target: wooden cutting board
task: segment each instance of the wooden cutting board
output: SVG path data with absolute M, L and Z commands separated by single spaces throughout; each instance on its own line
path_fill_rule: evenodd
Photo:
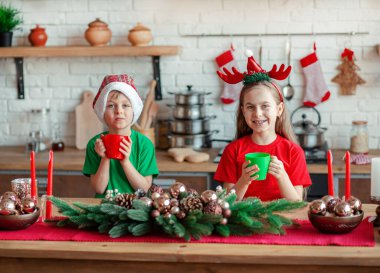
M 83 101 L 75 108 L 76 128 L 76 149 L 85 149 L 89 140 L 94 136 L 102 132 L 103 130 L 103 124 L 99 120 L 94 111 L 92 107 L 94 96 L 91 91 L 84 91 L 83 94 Z

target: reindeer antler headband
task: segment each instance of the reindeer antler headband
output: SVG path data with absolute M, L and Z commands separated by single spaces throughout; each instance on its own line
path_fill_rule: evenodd
M 288 66 L 285 70 L 285 66 L 283 63 L 277 71 L 277 66 L 278 65 L 274 64 L 271 70 L 267 73 L 254 59 L 252 55 L 247 61 L 247 72 L 242 73 L 238 71 L 235 67 L 232 67 L 232 74 L 228 69 L 224 67 L 223 72 L 217 71 L 218 76 L 227 83 L 231 84 L 235 84 L 243 81 L 244 86 L 245 85 L 256 82 L 264 81 L 268 81 L 274 86 L 278 93 L 282 102 L 283 102 L 283 97 L 278 87 L 275 83 L 271 81 L 271 79 L 282 80 L 286 79 L 289 75 L 291 71 L 291 66 Z

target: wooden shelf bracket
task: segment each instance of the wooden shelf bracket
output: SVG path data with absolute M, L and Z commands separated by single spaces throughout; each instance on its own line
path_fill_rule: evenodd
M 21 57 L 15 57 L 14 60 L 15 60 L 16 70 L 17 88 L 18 92 L 18 99 L 25 99 L 24 84 L 23 62 L 23 58 Z

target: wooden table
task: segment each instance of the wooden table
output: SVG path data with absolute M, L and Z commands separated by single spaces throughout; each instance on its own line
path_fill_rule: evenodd
M 248 272 L 293 272 L 332 272 L 336 273 L 361 272 L 380 272 L 380 238 L 378 228 L 375 232 L 376 247 L 309 246 L 253 245 L 178 243 L 119 243 L 97 242 L 64 242 L 42 241 L 0 241 L 0 258 L 1 272 L 7 273 L 18 272 L 52 272 L 56 273 L 79 272 L 142 272 L 146 273 L 153 272 L 226 272 L 230 273 L 235 272 L 243 273 Z M 296 218 L 303 219 L 307 217 L 306 208 L 287 215 Z M 375 215 L 376 205 L 364 205 L 365 216 Z

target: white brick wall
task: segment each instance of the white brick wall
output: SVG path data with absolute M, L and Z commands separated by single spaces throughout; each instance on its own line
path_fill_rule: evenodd
M 161 57 L 161 70 L 164 101 L 161 102 L 160 117 L 168 117 L 171 112 L 165 103 L 174 103 L 173 96 L 167 93 L 186 89 L 186 84 L 192 84 L 196 90 L 211 91 L 206 101 L 214 104 L 207 110 L 210 114 L 217 113 L 217 118 L 212 121 L 212 128 L 220 131 L 214 138 L 232 138 L 235 133 L 236 104 L 222 106 L 219 101 L 222 84 L 215 74 L 216 65 L 213 59 L 233 42 L 236 48 L 235 56 L 241 70 L 245 67 L 245 50 L 249 47 L 257 56 L 260 39 L 263 45 L 262 66 L 268 70 L 273 63 L 286 62 L 285 47 L 287 36 L 254 36 L 248 34 L 293 33 L 311 33 L 306 36 L 292 36 L 292 64 L 294 69 L 290 79 L 296 90 L 294 98 L 287 103 L 291 112 L 300 105 L 303 97 L 304 80 L 298 60 L 312 51 L 312 42 L 317 41 L 319 57 L 327 84 L 332 93 L 331 99 L 316 107 L 321 113 L 323 126 L 328 128 L 325 135 L 333 148 L 348 148 L 352 120 L 363 119 L 369 121 L 370 148 L 380 148 L 380 59 L 375 46 L 380 43 L 380 1 L 370 0 L 192 0 L 4 0 L 22 9 L 24 21 L 23 28 L 15 33 L 13 43 L 20 46 L 29 46 L 27 36 L 36 23 L 45 27 L 49 37 L 47 45 L 88 45 L 83 36 L 88 23 L 98 17 L 107 22 L 113 33 L 111 45 L 127 45 L 128 31 L 139 21 L 151 28 L 154 36 L 153 45 L 180 45 L 183 51 L 177 56 Z M 140 93 L 145 97 L 152 74 L 151 59 L 147 57 L 93 57 L 77 58 L 24 58 L 25 100 L 18 100 L 14 61 L 10 59 L 0 59 L 0 120 L 0 145 L 24 145 L 29 129 L 29 113 L 32 108 L 51 107 L 51 122 L 61 122 L 66 145 L 74 145 L 75 135 L 74 108 L 80 103 L 83 91 L 91 90 L 95 93 L 104 75 L 110 73 L 129 73 L 134 76 Z M 343 48 L 349 45 L 355 52 L 360 75 L 367 83 L 358 87 L 356 96 L 340 96 L 338 86 L 330 81 L 339 71 L 335 69 L 340 63 L 340 54 Z M 325 33 L 357 31 L 370 32 L 370 35 L 343 36 L 331 35 L 312 36 L 312 31 Z M 183 35 L 202 34 L 233 34 L 225 37 L 192 37 Z M 232 36 L 236 34 L 247 34 L 243 36 Z

